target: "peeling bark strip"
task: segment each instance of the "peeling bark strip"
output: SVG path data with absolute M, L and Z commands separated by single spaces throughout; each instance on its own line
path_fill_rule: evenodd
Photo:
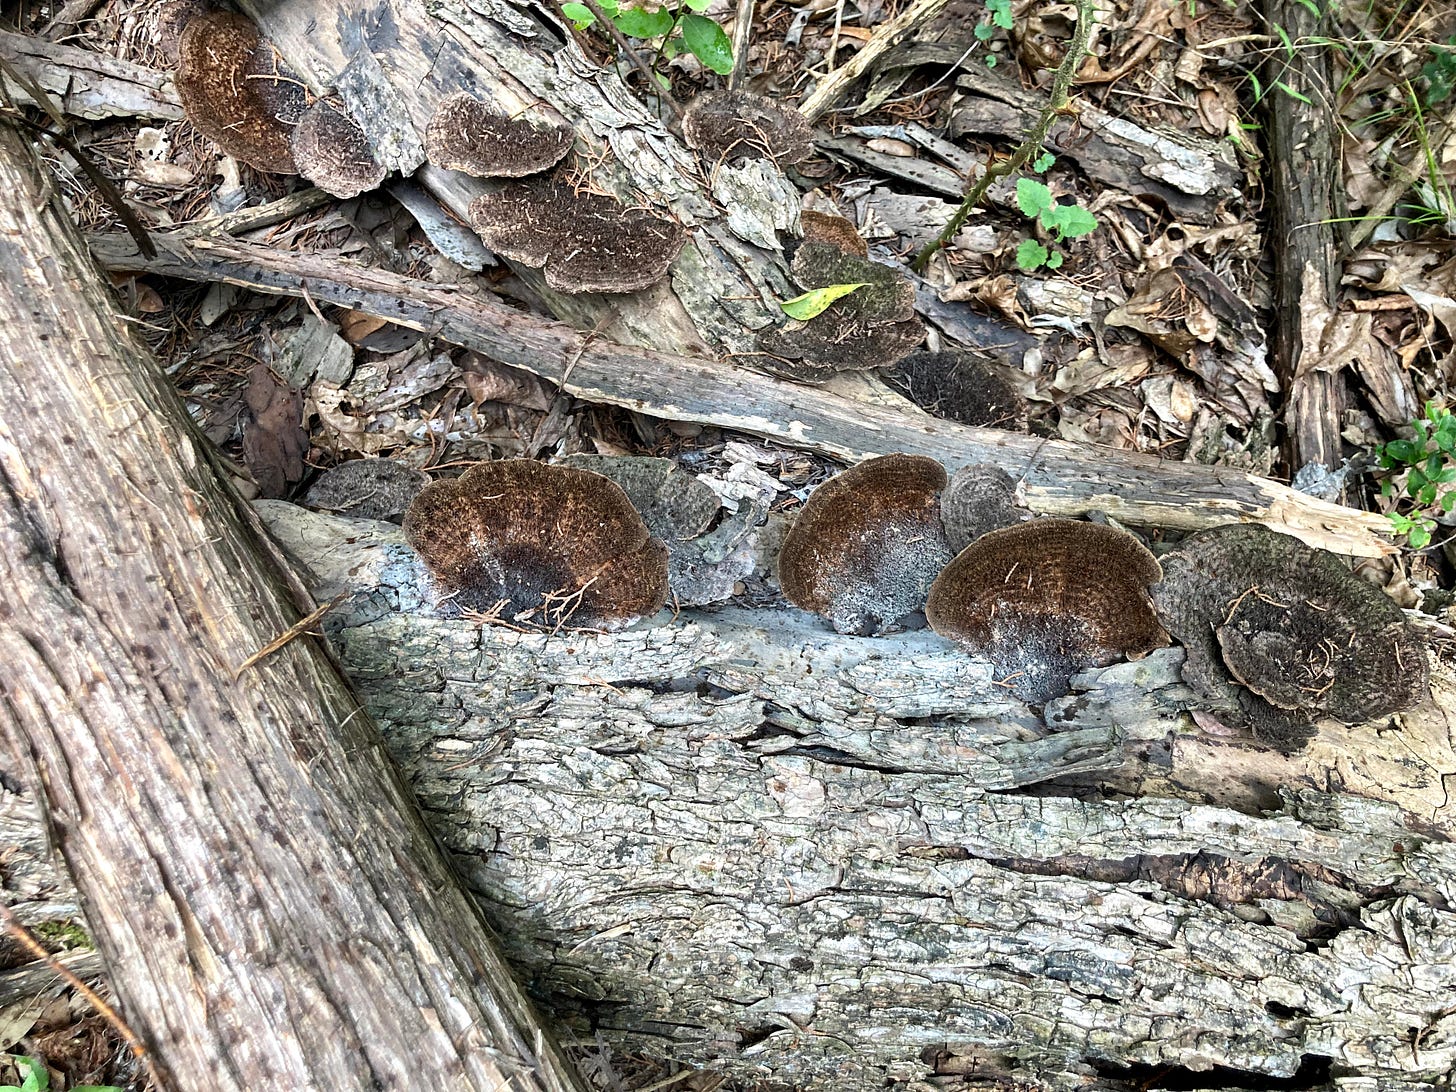
M 1265 74 L 1266 102 L 1270 113 L 1272 237 L 1275 268 L 1275 368 L 1284 389 L 1285 453 L 1292 471 L 1313 463 L 1334 470 L 1341 465 L 1344 389 L 1338 362 L 1334 371 L 1324 370 L 1324 334 L 1333 327 L 1341 268 L 1335 226 L 1341 213 L 1340 174 L 1333 138 L 1336 130 L 1329 49 L 1316 46 L 1289 51 L 1271 50 Z M 1324 31 L 1316 8 L 1295 0 L 1266 0 L 1266 23 L 1287 33 L 1292 41 L 1305 42 Z M 1276 81 L 1284 83 L 1301 98 L 1275 87 Z
M 234 668 L 300 616 L 214 472 L 202 442 L 155 362 L 135 343 L 25 143 L 7 125 L 0 128 L 0 413 L 0 737 L 44 805 L 126 1015 L 176 1089 L 247 1092 L 285 1078 L 290 1086 L 353 1090 L 433 1088 L 567 1092 L 577 1086 L 497 955 L 379 746 L 377 731 L 321 647 L 298 639 L 235 679 Z
M 694 613 L 617 634 L 527 634 L 429 616 L 400 529 L 262 502 L 257 507 L 287 551 L 308 565 L 318 597 L 356 591 L 326 624 L 440 835 L 536 992 L 586 1036 L 803 1090 L 867 1092 L 948 1072 L 1039 1088 L 1084 1088 L 1099 1070 L 1118 1088 L 1128 1074 L 1229 1067 L 1251 1085 L 1338 1066 L 1344 1078 L 1435 1080 L 1455 1065 L 1456 853 L 1442 772 L 1456 770 L 1451 744 L 1452 680 L 1441 679 L 1435 702 L 1393 731 L 1385 723 L 1326 732 L 1297 760 L 1192 733 L 1175 650 L 1081 676 L 1086 692 L 1052 705 L 1053 733 L 956 648 L 924 632 L 877 638 L 842 636 L 791 608 Z M 1067 796 L 1069 779 L 1107 791 Z M 1315 791 L 1335 778 L 1345 796 Z
M 153 236 L 161 256 L 151 261 L 137 255 L 131 240 L 117 236 L 92 237 L 92 247 L 108 270 L 150 272 L 192 280 L 223 281 L 265 292 L 299 295 L 368 313 L 432 334 L 543 376 L 583 400 L 620 406 L 668 420 L 696 422 L 737 429 L 848 460 L 895 452 L 929 455 L 953 469 L 966 463 L 989 462 L 1022 480 L 1026 506 L 1044 514 L 1075 516 L 1096 509 L 1131 524 L 1188 530 L 1253 519 L 1317 547 L 1358 557 L 1391 553 L 1384 517 L 1323 502 L 1274 482 L 1230 469 L 1167 461 L 1140 454 L 961 425 L 928 416 L 907 403 L 883 405 L 861 402 L 824 389 L 800 386 L 702 356 L 680 356 L 613 343 L 511 308 L 487 292 L 439 285 L 345 262 L 331 256 L 287 253 L 225 237 L 192 239 L 178 233 Z

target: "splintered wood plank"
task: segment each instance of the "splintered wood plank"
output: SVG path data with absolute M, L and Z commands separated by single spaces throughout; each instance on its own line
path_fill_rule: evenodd
M 616 405 L 668 420 L 695 422 L 737 429 L 849 460 L 896 451 L 933 456 L 952 469 L 967 463 L 992 462 L 1019 479 L 1026 506 L 1047 514 L 1078 515 L 1097 510 L 1134 525 L 1190 530 L 1237 521 L 1258 521 L 1331 551 L 1362 557 L 1393 553 L 1383 517 L 1318 500 L 1270 480 L 1226 468 L 1167 461 L 1136 453 L 966 426 L 934 418 L 901 401 L 878 404 L 784 381 L 710 357 L 677 355 L 620 344 L 512 308 L 484 290 L 439 285 L 322 256 L 283 252 L 221 236 L 194 238 L 173 234 L 158 237 L 158 258 L 143 259 L 126 237 L 93 238 L 92 247 L 108 269 L 152 272 L 194 280 L 220 280 L 264 292 L 300 295 L 375 315 L 480 351 L 502 362 L 533 371 L 584 400 Z

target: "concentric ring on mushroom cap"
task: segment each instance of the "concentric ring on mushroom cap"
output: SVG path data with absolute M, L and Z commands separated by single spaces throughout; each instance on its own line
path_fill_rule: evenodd
M 304 113 L 307 96 L 300 82 L 274 70 L 273 50 L 264 48 L 255 25 L 243 15 L 220 11 L 198 15 L 185 25 L 178 47 L 179 65 L 173 80 L 186 115 L 195 128 L 216 143 L 224 153 L 260 171 L 284 174 L 297 174 L 290 146 L 291 125 Z
M 1354 573 L 1335 556 L 1256 523 L 1218 527 L 1191 535 L 1163 558 L 1163 580 L 1151 590 L 1160 619 L 1187 650 L 1183 678 L 1207 700 L 1234 714 L 1259 737 L 1287 749 L 1301 745 L 1320 716 L 1357 724 L 1419 704 L 1428 691 L 1429 669 L 1424 643 L 1392 599 Z
M 786 597 L 797 606 L 828 617 L 839 633 L 879 634 L 924 606 L 927 589 L 950 556 L 940 521 L 938 495 L 948 480 L 944 468 L 935 460 L 921 456 L 893 454 L 867 460 L 825 482 L 811 494 L 784 541 L 778 563 L 780 585 Z
M 387 172 L 374 158 L 365 134 L 349 116 L 328 100 L 320 99 L 309 107 L 292 133 L 290 141 L 295 162 L 301 175 L 329 194 L 345 200 L 374 189 L 382 182 Z
M 433 165 L 470 174 L 477 177 L 522 177 L 548 170 L 562 160 L 571 148 L 575 134 L 571 127 L 564 125 L 537 125 L 523 119 L 510 118 L 467 92 L 457 92 L 440 101 L 426 129 L 425 153 Z
M 1084 668 L 1106 664 L 1124 655 L 1139 655 L 1167 643 L 1167 636 L 1154 615 L 1147 589 L 1161 575 L 1157 560 L 1134 536 L 1109 527 L 1075 520 L 1046 518 L 988 532 L 965 548 L 933 582 L 925 612 L 934 631 L 987 658 L 1024 701 L 1043 702 L 1068 692 L 1071 676 Z
M 505 599 L 504 618 L 534 611 L 531 622 L 616 628 L 659 611 L 667 596 L 667 549 L 651 536 L 622 489 L 600 474 L 523 459 L 481 463 L 457 479 L 433 482 L 413 501 L 403 521 L 406 537 L 443 589 L 462 607 L 486 612 Z

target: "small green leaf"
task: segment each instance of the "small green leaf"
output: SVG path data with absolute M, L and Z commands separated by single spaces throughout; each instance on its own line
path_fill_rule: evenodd
M 998 58 L 993 54 L 988 54 L 985 59 L 985 64 L 987 68 L 995 68 L 998 62 Z
M 627 36 L 642 39 L 649 39 L 663 36 L 671 30 L 673 23 L 672 13 L 665 9 L 650 11 L 640 8 L 627 8 L 619 11 L 613 18 L 614 24 Z
M 1075 238 L 1091 233 L 1097 226 L 1097 220 L 1091 213 L 1077 205 L 1057 205 L 1042 214 L 1043 223 L 1050 229 L 1056 229 L 1058 240 Z
M 1289 97 L 1306 105 L 1313 105 L 1311 100 L 1305 95 L 1297 91 L 1281 80 L 1275 82 L 1275 86 L 1285 93 Z
M 1033 271 L 1047 263 L 1049 255 L 1047 248 L 1034 239 L 1025 239 L 1018 247 L 1016 253 L 1016 259 L 1019 268 L 1027 272 Z
M 781 309 L 792 318 L 802 321 L 807 321 L 819 315 L 835 301 L 863 287 L 868 286 L 869 281 L 850 284 L 838 284 L 817 288 L 780 303 Z
M 1040 174 L 1046 172 L 1056 162 L 1056 158 L 1054 154 L 1048 151 L 1043 151 L 1033 162 L 1032 167 L 1035 172 Z
M 578 30 L 586 29 L 595 23 L 596 18 L 593 12 L 583 4 L 572 2 L 562 4 L 561 8 L 562 14 L 574 24 Z
M 1019 178 L 1016 184 L 1016 198 L 1019 209 L 1025 216 L 1035 218 L 1054 203 L 1049 188 L 1042 183 L 1033 179 Z
M 1051 251 L 1046 261 L 1046 266 L 1050 269 L 1054 270 L 1060 268 L 1064 260 L 1064 255 L 1058 251 Z
M 706 10 L 710 6 L 711 0 L 684 0 L 684 4 L 689 10 L 700 13 Z
M 1287 33 L 1282 26 L 1275 24 L 1274 27 L 1283 44 L 1287 57 L 1291 59 L 1294 57 L 1295 53 L 1294 47 Z
M 1412 547 L 1416 549 L 1420 549 L 1428 545 L 1431 539 L 1431 528 L 1425 525 L 1420 525 L 1412 528 L 1409 534 L 1409 542 Z
M 683 40 L 689 51 L 708 68 L 722 76 L 732 72 L 734 66 L 731 42 L 727 34 L 716 22 L 701 15 L 690 13 L 683 17 L 681 24 Z
M 984 43 L 990 40 L 994 35 L 995 31 L 991 24 L 982 22 L 977 24 L 973 29 L 974 37 L 979 41 Z
M 1011 30 L 1013 23 L 1011 4 L 1011 0 L 986 0 L 986 9 L 991 16 L 991 20 L 994 25 L 1003 29 Z

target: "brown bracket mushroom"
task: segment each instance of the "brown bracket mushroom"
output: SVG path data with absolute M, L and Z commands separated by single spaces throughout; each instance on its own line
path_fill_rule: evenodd
M 1317 721 L 1328 718 L 1352 725 L 1416 706 L 1428 693 L 1429 668 L 1423 639 L 1406 621 L 1401 609 L 1377 588 L 1356 576 L 1334 556 L 1257 524 L 1224 526 L 1192 535 L 1163 558 L 1163 581 L 1152 589 L 1154 605 L 1171 634 L 1187 648 L 1183 679 L 1220 714 L 1285 752 L 1298 750 L 1315 734 Z
M 306 179 L 333 196 L 346 199 L 374 189 L 382 182 L 387 172 L 374 158 L 364 132 L 349 116 L 328 100 L 320 99 L 306 110 L 291 137 L 292 154 L 299 173 Z
M 926 615 L 934 631 L 991 660 L 1000 679 L 1026 702 L 1043 703 L 1068 692 L 1072 675 L 1085 668 L 1105 665 L 1122 656 L 1138 656 L 1167 643 L 1167 636 L 1154 615 L 1147 589 L 1160 575 L 1157 559 L 1133 536 L 1110 527 L 1075 520 L 1047 518 L 991 531 L 964 549 L 934 581 L 926 606 Z
M 914 284 L 897 269 L 844 252 L 836 245 L 807 241 L 798 247 L 790 266 L 795 281 L 804 291 L 836 285 L 862 283 L 866 286 L 833 302 L 823 313 L 805 322 L 794 321 L 759 332 L 758 347 L 780 360 L 766 365 L 771 372 L 807 382 L 823 382 L 840 372 L 869 370 L 893 365 L 920 344 L 926 333 L 915 313 Z
M 999 365 L 986 354 L 965 351 L 923 352 L 912 353 L 900 361 L 888 378 L 891 385 L 903 390 L 911 400 L 929 413 L 970 426 L 999 428 L 1025 432 L 1028 426 L 1028 404 L 1011 369 Z
M 685 233 L 679 224 L 642 208 L 626 208 L 614 198 L 587 192 L 580 193 L 553 178 L 540 178 L 513 184 L 499 192 L 476 199 L 469 208 L 471 224 L 484 241 L 501 255 L 529 266 L 544 267 L 547 285 L 565 293 L 624 293 L 645 289 L 663 277 L 685 241 Z
M 667 550 L 653 537 L 621 488 L 598 473 L 523 459 L 480 463 L 457 479 L 436 481 L 424 489 L 409 507 L 404 520 L 404 533 L 439 585 L 460 607 L 536 624 L 618 628 L 660 610 L 667 596 Z
M 800 213 L 800 228 L 804 242 L 814 242 L 829 245 L 845 253 L 864 259 L 868 259 L 868 244 L 848 218 L 838 215 L 804 208 Z
M 802 114 L 762 95 L 744 91 L 717 90 L 697 95 L 686 107 L 682 123 L 684 142 L 714 162 L 730 162 L 741 159 L 771 159 L 782 165 L 797 163 L 809 157 L 813 150 L 813 130 Z
M 826 616 L 839 633 L 874 635 L 894 628 L 908 615 L 923 608 L 932 581 L 951 556 L 940 521 L 938 497 L 948 478 L 939 462 L 923 456 L 893 454 L 867 460 L 830 479 L 812 493 L 783 542 L 778 564 L 780 585 L 785 596 L 798 607 Z
M 523 120 L 510 118 L 466 92 L 456 92 L 439 103 L 427 127 L 424 146 L 427 158 L 433 165 L 483 178 L 494 177 L 520 178 L 549 170 L 563 159 L 571 148 L 575 135 L 571 127 L 559 124 L 539 125 Z
M 260 39 L 256 26 L 244 16 L 229 12 L 211 12 L 191 18 L 183 31 L 178 47 L 179 65 L 173 80 L 185 113 L 196 129 L 216 143 L 226 154 L 258 170 L 282 174 L 298 174 L 290 146 L 290 132 L 307 107 L 307 95 L 300 80 L 278 70 L 276 52 Z
M 1017 485 L 1002 468 L 988 464 L 976 463 L 959 467 L 951 477 L 940 498 L 941 516 L 948 544 L 953 553 L 958 553 L 971 543 L 991 531 L 1017 524 L 1030 516 L 1029 511 L 1017 504 Z

